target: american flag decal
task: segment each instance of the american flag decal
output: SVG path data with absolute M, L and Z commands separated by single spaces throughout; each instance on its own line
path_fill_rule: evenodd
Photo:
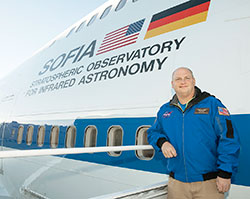
M 219 116 L 220 115 L 229 116 L 230 115 L 228 110 L 227 109 L 222 107 L 218 107 Z
M 144 23 L 145 19 L 143 19 L 141 20 L 136 22 L 121 28 L 120 28 L 105 35 L 105 37 L 96 55 L 97 55 L 111 51 L 128 45 L 135 43 L 138 37 Z

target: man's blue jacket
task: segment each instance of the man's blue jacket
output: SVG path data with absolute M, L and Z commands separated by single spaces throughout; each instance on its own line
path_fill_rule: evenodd
M 175 95 L 172 100 L 161 107 L 157 115 L 156 121 L 152 127 L 148 129 L 148 141 L 153 146 L 156 151 L 161 151 L 161 147 L 165 141 L 170 142 L 176 150 L 178 156 L 171 158 L 169 158 L 167 162 L 167 170 L 171 173 L 174 178 L 183 182 L 193 182 L 216 178 L 217 175 L 223 178 L 231 178 L 232 173 L 234 173 L 238 165 L 238 159 L 240 147 L 238 136 L 236 130 L 233 126 L 229 112 L 221 102 L 213 96 L 206 92 L 201 92 L 199 88 L 195 87 L 195 96 L 188 104 L 184 112 L 178 104 L 177 96 Z

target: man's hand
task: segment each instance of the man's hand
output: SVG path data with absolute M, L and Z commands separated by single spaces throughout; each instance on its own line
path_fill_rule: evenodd
M 161 148 L 162 151 L 164 156 L 166 157 L 164 158 L 172 158 L 177 156 L 177 154 L 175 148 L 170 143 L 166 141 L 166 143 L 165 141 Z
M 231 179 L 228 179 L 222 178 L 218 176 L 216 182 L 217 187 L 218 191 L 223 193 L 227 192 L 230 188 L 231 183 Z

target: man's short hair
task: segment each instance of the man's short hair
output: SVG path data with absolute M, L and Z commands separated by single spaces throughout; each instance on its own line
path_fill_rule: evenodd
M 186 67 L 180 67 L 176 69 L 175 69 L 172 74 L 172 81 L 173 79 L 174 73 L 179 69 L 184 69 L 188 70 L 191 74 L 194 79 L 194 76 L 192 70 Z

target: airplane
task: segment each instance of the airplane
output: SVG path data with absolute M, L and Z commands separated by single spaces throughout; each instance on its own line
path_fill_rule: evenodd
M 250 97 L 249 88 L 250 70 L 249 66 L 250 38 L 250 18 L 249 14 L 250 4 L 248 0 L 237 1 L 233 0 L 168 0 L 110 0 L 71 26 L 39 50 L 8 76 L 0 81 L 0 126 L 1 148 L 0 178 L 9 195 L 14 198 L 167 198 L 168 173 L 162 154 L 155 151 L 147 141 L 147 130 L 154 122 L 159 107 L 170 99 L 175 94 L 171 86 L 171 76 L 174 69 L 183 66 L 191 68 L 196 78 L 197 86 L 219 98 L 228 108 L 240 137 L 241 145 L 239 168 L 227 197 L 241 199 L 250 198 L 250 161 L 248 152 L 250 151 L 250 108 L 248 104 Z

